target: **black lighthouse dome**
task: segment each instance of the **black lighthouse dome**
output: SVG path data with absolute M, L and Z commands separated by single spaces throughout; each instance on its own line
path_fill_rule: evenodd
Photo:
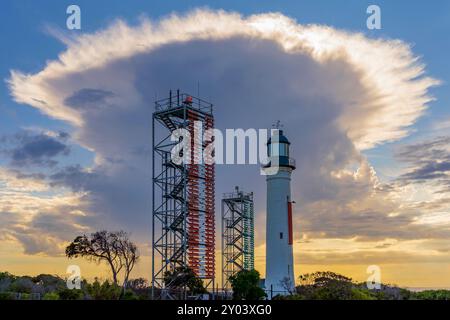
M 288 167 L 295 170 L 295 160 L 290 158 L 290 143 L 286 136 L 284 135 L 283 130 L 274 130 L 272 136 L 268 140 L 267 144 L 268 152 L 268 156 L 270 161 L 265 167 L 277 166 L 282 167 Z

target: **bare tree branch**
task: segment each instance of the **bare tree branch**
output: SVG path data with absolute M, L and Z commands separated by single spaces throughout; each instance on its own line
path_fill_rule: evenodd
M 118 277 L 122 270 L 124 274 L 123 281 L 123 289 L 124 291 L 130 274 L 139 258 L 137 246 L 129 239 L 129 235 L 125 231 L 109 232 L 104 230 L 98 232 L 92 233 L 89 238 L 85 235 L 76 237 L 73 242 L 68 245 L 65 252 L 68 258 L 76 258 L 81 257 L 85 258 L 89 261 L 98 263 L 105 262 L 110 266 L 114 283 L 118 286 L 119 282 Z

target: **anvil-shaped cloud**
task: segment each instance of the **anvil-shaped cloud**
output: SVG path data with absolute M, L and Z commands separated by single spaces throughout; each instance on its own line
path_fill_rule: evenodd
M 86 192 L 88 206 L 82 210 L 103 219 L 97 225 L 109 224 L 137 232 L 147 238 L 150 225 L 151 162 L 150 157 L 152 104 L 156 97 L 165 96 L 172 87 L 197 93 L 199 83 L 202 97 L 215 103 L 215 115 L 218 128 L 266 128 L 280 118 L 291 141 L 298 168 L 294 174 L 294 195 L 305 220 L 308 208 L 320 206 L 319 220 L 326 219 L 324 204 L 337 201 L 343 206 L 329 217 L 338 220 L 341 210 L 348 228 L 342 235 L 346 237 L 375 235 L 378 227 L 376 215 L 380 215 L 382 224 L 388 223 L 394 206 L 384 204 L 366 214 L 371 220 L 361 228 L 363 216 L 354 213 L 357 198 L 367 199 L 380 187 L 375 173 L 360 152 L 383 143 L 400 139 L 408 134 L 408 128 L 423 114 L 432 98 L 428 94 L 428 89 L 439 82 L 424 75 L 424 67 L 405 42 L 394 40 L 371 39 L 359 33 L 351 33 L 320 25 L 302 25 L 281 14 L 272 13 L 247 16 L 221 11 L 196 10 L 183 16 L 173 15 L 154 23 L 145 18 L 139 26 L 130 26 L 120 20 L 101 32 L 73 37 L 58 35 L 68 49 L 36 75 L 13 71 L 8 81 L 12 95 L 17 102 L 31 105 L 51 117 L 71 123 L 75 130 L 73 137 L 79 144 L 95 152 L 96 160 L 92 168 L 71 167 L 62 169 L 49 178 L 52 185 L 69 186 L 75 191 Z M 263 212 L 265 195 L 264 180 L 256 166 L 219 166 L 216 185 L 218 195 L 238 185 L 255 192 L 258 212 Z M 307 226 L 312 233 L 339 236 L 339 230 L 331 230 L 333 223 L 325 223 L 326 229 L 321 230 L 321 222 L 314 219 Z M 411 223 L 410 219 L 394 218 L 395 225 Z M 395 227 L 383 236 L 395 237 Z M 347 171 L 352 166 L 361 167 L 356 173 Z M 354 216 L 358 219 L 353 230 L 351 221 Z M 263 226 L 256 231 L 263 234 Z M 382 201 L 370 203 L 378 206 Z

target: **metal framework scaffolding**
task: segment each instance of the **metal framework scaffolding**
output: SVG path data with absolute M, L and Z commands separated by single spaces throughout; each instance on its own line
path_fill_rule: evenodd
M 247 193 L 240 191 L 237 186 L 234 193 L 228 193 L 223 195 L 222 204 L 222 288 L 227 291 L 231 287 L 229 278 L 242 270 L 250 270 L 254 269 L 254 212 L 253 193 Z
M 182 94 L 178 91 L 174 96 L 171 90 L 169 98 L 161 100 L 155 102 L 156 110 L 153 114 L 152 128 L 153 140 L 153 151 L 152 232 L 152 294 L 155 299 L 155 289 L 160 289 L 165 298 L 175 298 L 176 295 L 171 292 L 171 283 L 165 283 L 164 278 L 166 272 L 173 271 L 178 267 L 190 267 L 199 278 L 203 279 L 206 288 L 214 288 L 215 266 L 215 208 L 214 204 L 215 194 L 215 169 L 214 164 L 208 164 L 201 160 L 207 145 L 212 142 L 212 134 L 208 134 L 207 130 L 213 128 L 214 122 L 212 111 L 212 104 L 187 94 Z M 189 153 L 191 161 L 187 163 L 177 164 L 172 160 L 171 154 L 172 150 L 180 141 L 172 141 L 172 133 L 178 129 L 184 129 L 188 131 L 191 137 Z M 200 124 L 201 131 L 207 134 L 196 134 Z M 205 154 L 205 160 L 212 156 Z

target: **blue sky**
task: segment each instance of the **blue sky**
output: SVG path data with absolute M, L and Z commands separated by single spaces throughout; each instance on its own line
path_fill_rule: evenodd
M 448 275 L 450 184 L 450 66 L 448 62 L 450 23 L 450 3 L 446 1 L 256 1 L 100 1 L 4 0 L 0 5 L 0 105 L 0 225 L 8 236 L 0 239 L 21 254 L 0 250 L 0 257 L 12 269 L 29 272 L 20 265 L 38 263 L 57 273 L 66 260 L 46 260 L 41 255 L 60 259 L 61 247 L 72 236 L 93 228 L 118 227 L 134 232 L 137 240 L 148 262 L 149 216 L 149 125 L 154 94 L 162 95 L 175 85 L 190 91 L 201 78 L 203 91 L 212 94 L 218 128 L 266 128 L 279 117 L 284 122 L 298 166 L 292 181 L 297 204 L 295 216 L 297 242 L 294 251 L 300 258 L 300 271 L 316 271 L 325 263 L 316 251 L 324 254 L 336 270 L 360 278 L 365 276 L 365 265 L 376 263 L 383 264 L 390 281 L 413 286 L 439 286 L 441 277 Z M 216 207 L 220 209 L 218 196 L 238 184 L 245 189 L 255 191 L 257 216 L 257 256 L 264 256 L 265 188 L 257 167 L 218 167 Z M 80 5 L 82 14 L 82 31 L 66 30 L 66 7 L 71 4 Z M 366 29 L 367 8 L 372 3 L 381 7 L 382 30 Z M 89 43 L 76 43 L 68 48 L 54 33 L 80 39 L 91 34 Z M 152 30 L 144 28 L 143 17 L 169 24 L 167 30 L 155 23 Z M 20 87 L 7 88 L 11 69 L 21 73 L 11 82 Z M 177 41 L 184 35 L 184 26 L 193 32 L 185 43 Z M 415 56 L 426 66 L 424 74 L 416 69 Z M 175 66 L 186 68 L 188 76 L 180 78 Z M 293 36 L 300 50 L 288 51 Z M 121 46 L 130 46 L 131 51 L 122 57 Z M 125 21 L 124 32 L 114 21 L 118 19 Z M 168 16 L 172 13 L 181 14 L 180 22 Z M 408 135 L 398 134 L 411 122 Z M 329 38 L 330 48 L 317 40 Z M 226 23 L 222 30 L 215 29 L 215 23 Z M 154 45 L 159 36 L 168 43 Z M 420 281 L 414 276 L 417 269 L 422 270 Z M 31 104 L 17 104 L 11 96 Z M 53 148 L 36 150 L 36 144 Z M 422 105 L 428 105 L 428 110 L 421 116 Z M 205 31 L 212 34 L 212 40 L 203 36 Z M 243 17 L 232 16 L 229 12 L 239 12 Z M 43 104 L 35 101 L 37 97 L 46 99 Z M 433 87 L 433 78 L 442 82 Z M 262 271 L 264 261 L 256 263 Z M 222 38 L 230 28 L 231 36 Z M 428 103 L 426 95 L 436 99 Z M 69 132 L 69 138 L 57 132 Z M 221 16 L 217 9 L 228 11 Z M 198 26 L 190 18 L 198 19 Z
M 363 1 L 355 0 L 342 2 L 334 1 L 126 1 L 105 0 L 89 1 L 59 1 L 45 0 L 41 1 L 7 0 L 2 2 L 0 14 L 0 32 L 2 40 L 2 49 L 0 53 L 0 78 L 7 79 L 12 68 L 32 73 L 43 68 L 47 60 L 55 58 L 65 48 L 61 43 L 48 34 L 47 27 L 65 28 L 66 18 L 65 9 L 72 3 L 78 4 L 82 10 L 82 30 L 73 33 L 89 33 L 108 26 L 114 19 L 121 18 L 132 24 L 137 23 L 139 17 L 143 14 L 151 18 L 158 19 L 173 12 L 183 12 L 199 7 L 236 11 L 246 15 L 271 11 L 280 12 L 295 19 L 301 24 L 323 24 L 342 29 L 366 33 L 369 37 L 399 38 L 413 45 L 414 53 L 422 57 L 427 66 L 427 73 L 444 82 L 440 86 L 433 88 L 431 92 L 437 99 L 432 105 L 427 115 L 421 118 L 415 127 L 419 131 L 408 138 L 413 139 L 417 136 L 423 136 L 433 123 L 444 118 L 450 118 L 450 92 L 449 88 L 450 68 L 448 57 L 450 46 L 448 39 L 448 31 L 450 27 L 450 2 L 443 0 L 430 3 L 414 1 Z M 40 126 L 55 130 L 71 130 L 63 123 L 53 121 L 32 108 L 19 106 L 11 100 L 7 87 L 3 83 L 0 87 L 0 134 L 11 133 L 22 127 Z M 366 25 L 366 7 L 371 4 L 378 4 L 382 12 L 382 30 L 367 30 Z M 367 153 L 369 157 L 376 154 L 389 152 L 389 144 Z M 90 158 L 88 153 L 80 152 L 80 157 Z M 372 160 L 378 164 L 381 158 L 374 156 Z

